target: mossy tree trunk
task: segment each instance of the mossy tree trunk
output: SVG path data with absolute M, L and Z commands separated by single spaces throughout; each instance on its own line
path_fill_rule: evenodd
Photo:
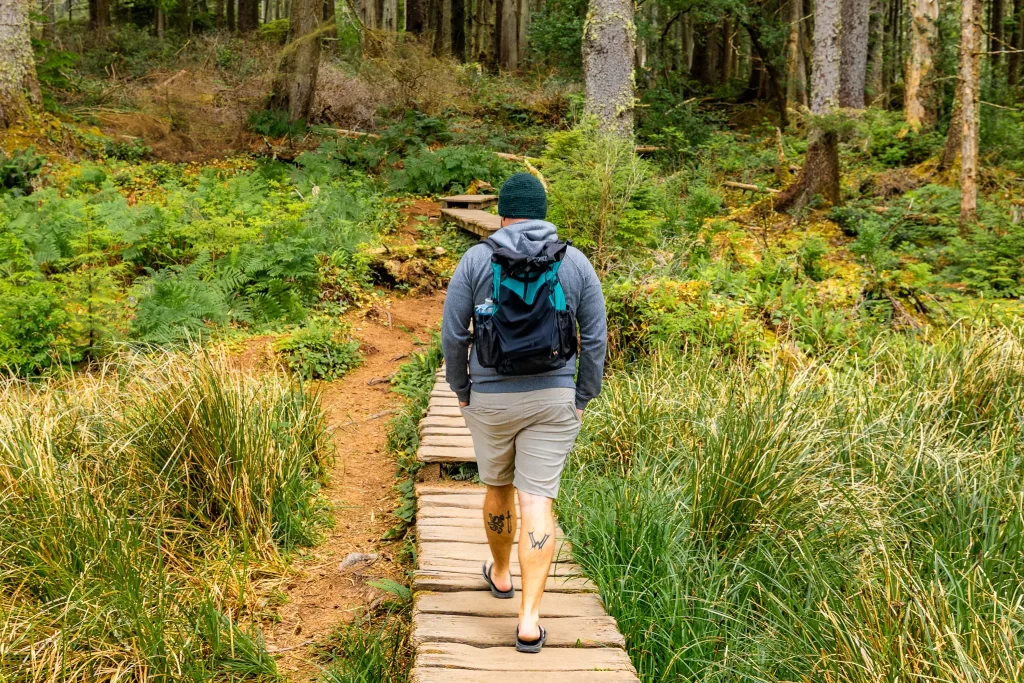
M 839 102 L 841 107 L 853 109 L 863 109 L 865 105 L 865 94 L 869 33 L 870 7 L 869 0 L 841 0 L 840 79 Z
M 815 19 L 811 109 L 814 114 L 824 116 L 834 112 L 838 104 L 841 75 L 841 58 L 840 37 L 841 17 L 840 0 L 818 0 L 815 4 Z M 834 205 L 840 203 L 838 147 L 838 137 L 835 132 L 816 126 L 811 132 L 804 164 L 798 179 L 777 197 L 776 208 L 782 210 L 804 208 L 816 195 Z
M 583 29 L 583 61 L 585 84 L 585 109 L 587 113 L 595 116 L 603 127 L 623 135 L 632 135 L 633 130 L 634 92 L 634 73 L 633 66 L 636 31 L 634 23 L 634 5 L 632 0 L 590 0 L 589 10 Z
M 30 39 L 30 0 L 0 0 L 0 128 L 5 128 L 25 114 L 30 104 L 38 103 L 41 99 Z
M 910 24 L 910 52 L 906 69 L 904 112 L 905 119 L 914 130 L 934 125 L 936 118 L 936 106 L 933 82 L 933 55 L 938 46 L 939 0 L 910 0 L 911 19 Z
M 290 29 L 291 42 L 283 49 L 274 83 L 270 107 L 287 112 L 291 121 L 308 119 L 316 88 L 320 58 L 321 38 L 324 33 L 333 29 L 333 23 L 321 26 L 320 18 L 323 10 L 322 0 L 292 0 L 291 6 Z
M 961 168 L 960 173 L 961 204 L 960 217 L 961 226 L 976 222 L 977 204 L 977 181 L 978 159 L 979 91 L 982 39 L 982 26 L 983 12 L 981 0 L 964 0 L 961 15 L 961 41 L 959 59 L 958 91 L 961 110 L 960 119 Z

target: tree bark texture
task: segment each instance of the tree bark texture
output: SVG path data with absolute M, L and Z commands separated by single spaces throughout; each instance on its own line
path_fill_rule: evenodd
M 991 54 L 991 63 L 994 70 L 998 71 L 1001 66 L 1003 54 L 1006 50 L 1004 26 L 1005 5 L 1004 0 L 991 0 L 990 6 L 989 25 L 989 51 Z
M 786 62 L 787 66 L 786 93 L 787 100 L 794 105 L 808 105 L 807 94 L 806 68 L 801 47 L 801 33 L 803 29 L 802 0 L 790 0 L 787 4 L 789 28 L 786 46 Z
M 520 67 L 526 63 L 528 54 L 528 36 L 530 16 L 531 10 L 529 0 L 518 0 L 517 7 L 517 37 L 518 43 L 517 50 Z
M 92 30 L 102 30 L 110 27 L 111 23 L 110 7 L 109 0 L 89 0 L 89 28 Z
M 440 55 L 450 55 L 452 46 L 452 0 L 436 0 L 435 5 L 435 10 L 434 53 Z
M 29 103 L 38 103 L 41 99 L 30 38 L 30 0 L 0 0 L 0 128 L 5 128 L 26 113 Z
M 397 0 L 381 0 L 379 7 L 380 24 L 379 28 L 385 31 L 392 32 L 397 32 L 398 28 L 398 4 Z
M 910 0 L 911 19 L 909 35 L 910 51 L 906 68 L 904 114 L 905 119 L 914 130 L 933 125 L 937 117 L 934 87 L 932 75 L 933 67 L 933 56 L 938 46 L 938 34 L 939 0 Z
M 811 131 L 803 168 L 797 180 L 777 196 L 775 205 L 778 210 L 799 209 L 807 205 L 814 196 L 819 195 L 826 201 L 834 205 L 840 202 L 838 147 L 838 137 L 836 133 L 816 127 Z M 812 67 L 812 112 L 820 116 L 832 113 L 838 105 L 841 67 L 840 42 L 841 15 L 840 0 L 817 0 L 815 7 L 814 55 Z
M 258 0 L 237 0 L 237 15 L 236 20 L 237 26 L 237 30 L 242 33 L 247 33 L 255 31 L 258 27 Z
M 282 51 L 274 83 L 270 107 L 287 112 L 291 121 L 308 119 L 316 87 L 320 59 L 322 0 L 292 0 L 289 32 L 291 40 Z
M 870 7 L 869 0 L 841 0 L 841 60 L 839 102 L 842 107 L 854 109 L 863 109 L 865 105 L 865 91 L 869 33 Z
M 1012 48 L 1008 61 L 1008 81 L 1011 86 L 1019 84 L 1024 74 L 1024 0 L 1015 0 L 1014 8 L 1015 28 L 1013 33 Z
M 463 62 L 466 57 L 466 14 L 467 0 L 452 0 L 451 35 L 451 55 Z
M 979 117 L 979 89 L 982 39 L 982 0 L 964 0 L 961 12 L 961 42 L 959 58 L 959 78 L 958 82 L 961 108 L 961 166 L 960 177 L 961 203 L 960 220 L 962 225 L 974 222 L 976 218 L 977 202 L 978 131 Z
M 499 4 L 497 26 L 498 60 L 499 68 L 512 71 L 518 68 L 520 63 L 518 30 L 519 26 L 518 17 L 518 10 L 519 0 L 497 0 Z
M 377 0 L 360 0 L 358 7 L 359 19 L 364 28 L 374 30 L 379 27 L 379 5 Z
M 596 116 L 602 127 L 623 135 L 633 135 L 634 81 L 633 62 L 636 33 L 634 22 L 634 5 L 632 0 L 591 0 L 583 31 L 583 62 L 585 86 L 585 109 L 587 113 Z
M 885 0 L 870 0 L 869 37 L 866 88 L 866 96 L 869 104 L 881 103 L 883 93 L 884 47 L 885 39 L 884 22 Z
M 472 58 L 489 68 L 494 69 L 497 65 L 497 57 L 495 51 L 496 12 L 497 4 L 495 0 L 475 0 L 474 10 Z
M 229 31 L 234 32 L 236 29 L 236 13 L 235 9 L 236 7 L 235 0 L 225 0 L 226 24 Z
M 422 34 L 425 28 L 425 18 L 426 0 L 406 0 L 405 4 L 406 10 L 406 30 L 411 33 L 418 35 Z

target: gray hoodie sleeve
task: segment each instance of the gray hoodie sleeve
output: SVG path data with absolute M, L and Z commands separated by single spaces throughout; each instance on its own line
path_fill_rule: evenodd
M 446 368 L 446 379 L 452 391 L 456 393 L 459 400 L 463 402 L 469 402 L 471 386 L 468 369 L 468 352 L 471 334 L 469 328 L 474 306 L 474 272 L 478 261 L 466 251 L 449 283 L 444 303 L 441 339 Z
M 575 402 L 578 409 L 585 409 L 589 401 L 596 397 L 601 390 L 607 343 L 607 327 L 605 303 L 600 281 L 593 267 L 587 258 L 583 257 L 575 260 L 583 282 L 576 314 L 580 335 L 579 361 Z

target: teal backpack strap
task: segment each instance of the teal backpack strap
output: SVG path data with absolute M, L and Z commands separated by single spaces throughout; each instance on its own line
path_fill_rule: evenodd
M 501 265 L 492 261 L 491 265 L 492 269 L 492 299 L 495 312 L 498 306 L 501 282 Z M 501 247 L 488 238 L 480 242 L 491 249 L 492 253 Z

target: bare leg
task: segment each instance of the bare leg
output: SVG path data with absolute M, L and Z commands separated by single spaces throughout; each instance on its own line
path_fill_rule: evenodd
M 501 591 L 511 590 L 512 584 L 510 565 L 510 555 L 515 536 L 516 517 L 515 508 L 515 488 L 511 485 L 495 486 L 487 485 L 483 508 L 483 517 L 487 539 L 494 562 L 491 575 L 496 588 Z
M 522 598 L 519 617 L 519 635 L 521 639 L 530 641 L 539 638 L 540 634 L 538 621 L 541 602 L 556 543 L 554 521 L 552 511 L 552 499 L 519 491 L 521 522 L 518 554 L 522 573 Z

